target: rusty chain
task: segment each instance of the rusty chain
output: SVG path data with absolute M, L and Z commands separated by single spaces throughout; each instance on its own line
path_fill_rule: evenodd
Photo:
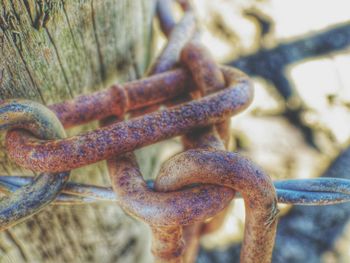
M 32 181 L 14 192 L 14 193 L 3 198 L 0 203 L 0 230 L 3 230 L 22 221 L 26 218 L 38 212 L 55 199 L 65 185 L 69 178 L 69 172 L 62 172 L 58 173 L 42 173 Z M 64 138 L 66 135 L 63 127 L 55 115 L 45 107 L 35 102 L 27 101 L 22 101 L 10 100 L 1 104 L 0 111 L 0 130 L 5 129 L 24 129 L 31 132 L 33 135 L 46 140 L 51 139 Z
M 274 243 L 278 215 L 277 203 L 308 205 L 324 205 L 350 201 L 350 180 L 329 178 L 273 181 L 262 170 L 249 160 L 236 153 L 227 151 L 229 118 L 248 107 L 253 97 L 253 89 L 249 78 L 237 69 L 217 65 L 209 53 L 199 42 L 199 33 L 191 7 L 186 0 L 178 1 L 185 13 L 178 23 L 172 17 L 172 0 L 162 0 L 157 2 L 157 11 L 162 31 L 168 39 L 168 43 L 149 71 L 148 77 L 78 97 L 72 100 L 45 107 L 37 103 L 23 100 L 11 100 L 0 103 L 0 130 L 8 130 L 6 137 L 6 150 L 11 159 L 21 166 L 42 174 L 35 178 L 20 176 L 0 176 L 0 191 L 5 196 L 0 202 L 0 230 L 4 230 L 38 212 L 48 204 L 72 205 L 106 201 L 116 202 L 129 214 L 149 224 L 153 234 L 152 251 L 157 262 L 193 262 L 197 253 L 199 239 L 202 234 L 215 230 L 223 221 L 229 202 L 235 197 L 244 199 L 246 211 L 245 234 L 241 254 L 241 262 L 270 262 Z M 138 148 L 182 134 L 184 150 L 164 163 L 156 179 L 148 182 L 144 180 L 132 151 Z M 69 170 L 106 159 L 112 187 L 104 187 L 68 182 Z M 103 127 L 86 133 L 66 138 L 62 125 L 67 128 L 93 121 L 100 120 Z M 127 113 L 131 113 L 131 119 L 122 120 Z M 166 109 L 157 110 L 160 105 L 168 105 Z

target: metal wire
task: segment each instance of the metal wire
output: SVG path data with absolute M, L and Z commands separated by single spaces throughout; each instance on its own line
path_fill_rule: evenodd
M 283 204 L 304 205 L 328 205 L 342 203 L 350 201 L 350 180 L 335 178 L 314 178 L 312 179 L 298 179 L 274 181 L 274 186 L 275 186 L 279 203 Z M 115 202 L 118 200 L 118 196 L 113 191 L 111 187 L 107 187 L 85 184 L 81 184 L 73 182 L 68 182 L 60 195 L 55 200 L 52 204 L 59 205 L 78 205 L 89 204 L 99 202 Z M 4 194 L 8 194 L 27 184 L 31 183 L 34 179 L 33 177 L 19 176 L 10 176 L 2 175 L 0 178 L 0 191 Z M 147 183 L 149 188 L 153 190 L 153 181 L 150 179 Z M 241 198 L 241 195 L 236 195 L 236 198 Z

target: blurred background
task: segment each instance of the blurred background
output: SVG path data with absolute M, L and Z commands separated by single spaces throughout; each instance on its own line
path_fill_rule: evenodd
M 230 150 L 238 151 L 252 159 L 261 166 L 273 179 L 294 178 L 308 178 L 322 176 L 350 177 L 348 165 L 350 160 L 346 150 L 349 144 L 350 130 L 350 12 L 350 2 L 346 0 L 287 0 L 283 1 L 273 0 L 248 1 L 238 0 L 193 0 L 193 4 L 202 33 L 202 41 L 220 63 L 236 66 L 252 77 L 256 90 L 254 102 L 247 110 L 232 119 L 232 138 Z M 300 207 L 280 206 L 282 214 L 273 262 L 350 262 L 350 235 L 348 221 L 350 208 L 347 204 L 331 207 Z M 244 222 L 244 209 L 242 200 L 237 200 L 232 205 L 230 214 L 222 228 L 218 231 L 203 238 L 201 252 L 198 262 L 231 262 L 234 257 L 238 263 L 239 243 L 242 239 Z M 181 149 L 180 142 L 174 140 L 159 148 L 163 151 L 162 158 L 153 161 L 147 170 L 154 171 L 153 177 L 162 162 Z M 156 44 L 158 51 L 164 46 L 165 40 L 156 29 Z

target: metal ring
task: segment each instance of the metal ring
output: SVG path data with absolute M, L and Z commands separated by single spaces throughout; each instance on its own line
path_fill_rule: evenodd
M 39 175 L 30 183 L 22 187 L 10 195 L 3 198 L 0 203 L 0 231 L 7 229 L 7 228 L 23 221 L 27 218 L 37 213 L 56 198 L 69 178 L 70 172 L 63 172 L 61 173 L 44 173 Z M 42 139 L 57 139 L 66 137 L 65 130 L 53 112 L 44 106 L 35 102 L 24 100 L 8 100 L 0 104 L 0 130 L 23 129 Z
M 278 214 L 276 193 L 271 179 L 258 167 L 248 160 L 238 154 L 224 151 L 216 150 L 192 149 L 174 156 L 165 163 L 163 165 L 155 182 L 155 189 L 159 191 L 174 191 L 193 184 L 211 184 L 233 188 L 241 193 L 244 199 L 246 212 L 245 234 L 241 254 L 241 262 L 250 263 L 257 262 L 266 263 L 271 261 L 273 247 L 277 224 L 277 214 Z

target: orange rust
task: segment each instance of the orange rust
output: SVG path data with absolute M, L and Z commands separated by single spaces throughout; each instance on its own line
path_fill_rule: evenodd
M 219 67 L 210 54 L 197 40 L 197 38 L 193 38 L 193 40 L 187 43 L 184 47 L 181 53 L 181 61 L 191 72 L 196 86 L 202 96 L 217 92 L 225 87 L 225 79 Z M 229 130 L 230 120 L 226 118 L 226 120 L 216 125 L 216 130 L 213 126 L 205 128 L 199 129 L 195 132 L 190 133 L 183 137 L 183 141 L 185 145 L 186 149 L 196 148 L 225 150 L 229 142 Z M 218 228 L 218 226 L 226 215 L 227 209 L 225 208 L 208 223 L 196 224 L 191 227 L 186 227 L 186 240 L 188 244 L 188 248 L 185 255 L 187 262 L 194 262 L 194 260 L 198 251 L 199 239 L 203 228 L 209 229 Z M 218 136 L 217 131 L 221 133 L 220 136 L 223 141 L 220 140 Z
M 95 120 L 99 120 L 111 116 L 121 116 L 127 112 L 143 108 L 147 106 L 157 104 L 174 98 L 187 92 L 191 91 L 191 87 L 187 84 L 189 81 L 189 74 L 182 70 L 176 69 L 163 74 L 158 74 L 154 76 L 130 82 L 120 85 L 114 85 L 107 89 L 90 94 L 79 96 L 71 100 L 51 105 L 49 107 L 57 116 L 66 129 L 67 128 L 86 123 Z
M 149 74 L 161 73 L 174 67 L 178 61 L 181 50 L 190 37 L 194 34 L 195 25 L 193 16 L 190 12 L 186 14 L 177 25 L 173 19 L 171 9 L 171 0 L 166 0 L 157 2 L 157 11 L 161 27 L 163 31 L 168 38 L 168 43 L 160 54 L 151 68 Z M 186 243 L 186 251 L 182 232 L 183 234 L 183 227 L 179 225 L 164 227 L 151 225 L 152 233 L 152 252 L 155 258 L 155 262 L 184 262 L 182 261 L 189 262 L 189 245 L 194 248 L 190 250 L 192 251 L 196 250 L 196 246 L 198 242 L 191 242 L 190 233 L 190 230 L 194 228 L 190 226 L 186 227 L 185 235 Z M 154 105 L 132 112 L 133 117 L 153 111 L 157 110 L 158 105 Z M 169 106 L 179 104 L 174 98 L 171 102 L 165 103 Z M 184 96 L 180 99 L 187 99 L 188 96 Z M 197 253 L 192 253 L 193 258 Z M 199 226 L 202 223 L 195 223 Z M 192 82 L 188 83 L 194 86 Z
M 185 44 L 194 32 L 195 25 L 193 15 L 189 13 L 184 16 L 181 21 L 177 24 L 174 22 L 171 12 L 171 0 L 157 1 L 157 11 L 161 27 L 163 31 L 169 40 L 167 45 L 159 55 L 152 67 L 150 69 L 149 74 L 162 73 L 174 67 L 178 63 L 180 52 Z M 152 252 L 156 262 L 183 262 L 184 257 L 189 255 L 183 256 L 185 249 L 184 241 L 182 237 L 183 229 L 181 225 L 169 226 L 165 227 L 161 226 L 150 225 L 152 232 Z M 158 109 L 159 105 L 153 103 L 153 105 L 134 111 L 131 113 L 133 117 L 143 115 Z M 179 101 L 173 99 L 172 101 L 166 102 L 167 106 L 179 104 Z M 179 100 L 186 99 L 189 96 L 184 96 Z M 188 251 L 188 243 L 186 243 L 186 251 Z M 193 227 L 187 227 L 187 229 L 191 229 Z M 192 246 L 196 244 L 192 241 Z M 188 258 L 185 258 L 186 262 L 188 262 Z M 192 82 L 188 82 L 188 84 L 193 84 Z M 139 201 L 142 205 L 142 200 Z M 187 235 L 190 232 L 186 231 Z M 150 204 L 154 206 L 154 203 Z M 189 235 L 185 236 L 189 238 Z
M 182 226 L 162 227 L 157 227 L 151 226 L 153 238 L 152 245 L 152 252 L 154 256 L 156 263 L 165 263 L 163 262 L 172 263 L 177 263 L 188 262 L 183 260 L 183 255 L 186 245 L 182 236 Z
M 186 248 L 185 252 L 183 256 L 183 262 L 188 263 L 195 262 L 199 249 L 199 247 L 200 243 L 199 243 L 203 225 L 203 222 L 199 223 L 196 223 L 188 226 L 184 226 L 183 229 L 183 236 L 185 243 Z
M 69 178 L 69 172 L 55 174 L 49 173 L 44 173 L 37 176 L 36 179 L 18 189 L 10 195 L 3 197 L 0 202 L 0 231 L 4 230 L 23 221 L 27 218 L 37 213 L 50 203 L 55 200 L 57 196 L 64 187 Z M 54 114 L 41 104 L 35 102 L 23 100 L 8 100 L 0 104 L 0 130 L 6 129 L 25 129 L 34 135 L 44 139 L 52 139 L 65 137 L 65 132 L 62 126 Z
M 234 196 L 234 192 L 229 188 L 214 186 L 209 186 L 188 188 L 169 193 L 156 192 L 148 187 L 142 176 L 133 153 L 128 153 L 107 161 L 110 177 L 113 189 L 118 197 L 118 204 L 129 214 L 149 224 L 153 234 L 152 251 L 157 262 L 183 262 L 184 246 L 184 241 L 182 237 L 182 226 L 200 222 L 216 214 L 226 206 Z
M 201 92 L 201 96 L 202 96 L 214 93 L 221 89 L 225 88 L 225 81 L 224 76 L 219 66 L 214 59 L 208 50 L 195 38 L 194 38 L 186 44 L 182 50 L 181 55 L 181 61 L 192 73 L 193 80 L 197 88 Z M 226 148 L 229 144 L 230 135 L 229 137 L 230 118 L 228 118 L 222 122 L 217 124 L 216 127 L 222 140 L 225 142 Z
M 71 184 L 63 187 L 70 173 L 52 174 L 42 174 L 38 177 L 25 182 L 17 178 L 22 184 L 12 185 L 7 193 L 21 189 L 0 202 L 0 230 L 20 221 L 37 212 L 52 201 L 60 193 L 57 203 L 78 203 L 94 201 L 83 196 L 88 195 L 109 200 L 116 200 L 127 213 L 150 224 L 153 236 L 152 250 L 156 262 L 193 262 L 197 254 L 200 234 L 215 230 L 222 222 L 227 211 L 227 205 L 238 190 L 243 196 L 246 208 L 246 221 L 244 241 L 241 253 L 241 262 L 270 262 L 277 222 L 276 194 L 270 178 L 251 162 L 237 154 L 224 151 L 229 137 L 229 118 L 249 105 L 252 98 L 252 89 L 246 76 L 237 70 L 218 66 L 208 52 L 196 40 L 198 35 L 192 10 L 187 0 L 178 0 L 185 14 L 178 24 L 171 15 L 171 0 L 160 0 L 157 6 L 162 29 L 169 38 L 169 42 L 150 72 L 158 75 L 122 85 L 115 85 L 107 89 L 88 95 L 84 95 L 69 101 L 50 106 L 64 125 L 68 127 L 112 116 L 122 116 L 128 112 L 133 116 L 148 113 L 157 110 L 160 104 L 172 106 L 180 101 L 185 103 L 163 111 L 146 115 L 64 140 L 55 140 L 48 142 L 36 139 L 33 135 L 49 140 L 59 129 L 64 134 L 62 127 L 56 128 L 50 121 L 50 114 L 35 119 L 30 111 L 18 117 L 18 111 L 5 111 L 0 113 L 0 128 L 22 128 L 30 131 L 10 131 L 7 138 L 7 145 L 11 156 L 28 168 L 39 171 L 63 171 L 108 158 L 108 166 L 115 196 L 109 189 Z M 327 204 L 347 200 L 350 187 L 348 182 L 333 181 L 311 182 L 277 182 L 281 201 L 297 203 Z M 187 151 L 177 155 L 164 164 L 155 183 L 155 189 L 148 187 L 141 174 L 132 150 L 157 141 L 183 134 L 183 143 Z M 185 69 L 170 70 L 179 65 L 179 55 Z M 16 110 L 24 104 L 19 102 L 12 105 Z M 211 224 L 203 223 L 206 218 L 212 218 Z M 197 101 L 187 102 L 191 94 Z M 78 197 L 67 195 L 74 192 Z M 306 189 L 313 192 L 306 195 Z M 339 192 L 332 196 L 332 191 Z
M 118 197 L 118 202 L 123 209 L 135 217 L 151 225 L 163 227 L 192 224 L 196 222 L 200 222 L 214 215 L 224 208 L 233 197 L 233 190 L 228 188 L 213 186 L 197 187 L 185 189 L 171 193 L 165 193 L 157 192 L 147 186 L 146 182 L 144 181 L 133 153 L 127 153 L 114 158 L 107 161 L 112 186 Z
M 185 227 L 184 232 L 184 238 L 186 242 L 186 249 L 184 257 L 186 263 L 190 263 L 195 261 L 199 248 L 199 241 L 200 237 L 203 233 L 203 229 L 213 229 L 214 224 L 217 229 L 219 223 L 221 223 L 227 212 L 227 206 L 223 210 L 218 213 L 207 223 L 198 223 Z M 225 147 L 214 127 L 215 126 L 210 126 L 210 127 L 199 129 L 192 132 L 183 136 L 182 140 L 184 144 L 186 150 L 191 149 L 197 148 L 204 149 L 220 149 L 224 151 Z M 171 163 L 172 159 L 167 162 Z
M 221 122 L 245 109 L 250 103 L 253 97 L 253 89 L 247 76 L 238 70 L 227 67 L 219 67 L 224 75 L 227 84 L 227 88 L 203 98 L 160 111 L 129 120 L 65 139 L 46 141 L 40 140 L 23 131 L 9 131 L 6 138 L 6 147 L 9 155 L 15 162 L 24 167 L 32 170 L 42 172 L 46 171 L 55 172 L 70 170 L 120 154 L 175 136 L 189 132 L 194 129 Z M 183 75 L 187 75 L 186 70 L 179 70 Z M 173 72 L 162 74 L 173 74 Z
M 241 256 L 241 262 L 269 262 L 271 255 L 276 226 L 276 195 L 272 184 L 267 176 L 243 158 L 224 151 L 224 144 L 219 138 L 217 130 L 226 144 L 228 137 L 229 117 L 246 108 L 252 100 L 253 91 L 248 79 L 243 73 L 231 68 L 219 67 L 205 48 L 196 42 L 197 36 L 195 21 L 188 1 L 179 1 L 185 13 L 176 27 L 170 12 L 170 1 L 158 1 L 160 18 L 165 23 L 162 27 L 169 39 L 169 42 L 150 71 L 159 75 L 123 85 L 115 85 L 108 89 L 90 95 L 80 96 L 74 100 L 50 106 L 66 127 L 112 116 L 121 116 L 128 112 L 137 113 L 156 110 L 160 103 L 174 103 L 174 97 L 186 98 L 190 91 L 194 97 L 198 93 L 197 100 L 181 104 L 170 109 L 148 114 L 123 122 L 115 123 L 91 132 L 66 139 L 47 142 L 35 138 L 25 131 L 10 131 L 5 141 L 10 156 L 23 166 L 38 171 L 63 171 L 106 159 L 113 188 L 118 197 L 118 203 L 129 214 L 148 223 L 152 229 L 153 237 L 152 249 L 156 262 L 192 262 L 197 254 L 199 239 L 203 226 L 201 222 L 220 213 L 216 223 L 222 219 L 223 210 L 234 196 L 236 190 L 240 190 L 245 200 L 247 215 L 245 239 Z M 142 176 L 132 150 L 173 136 L 186 134 L 183 139 L 187 151 L 170 159 L 162 168 L 155 184 L 156 189 L 170 192 L 156 192 L 147 186 Z M 182 62 L 191 74 L 184 69 L 171 70 L 179 62 L 180 54 Z M 247 191 L 256 184 L 260 184 L 253 190 Z M 192 185 L 204 182 L 204 185 Z M 185 249 L 185 240 L 189 248 Z M 265 228 L 260 226 L 266 222 Z
M 194 80 L 194 82 L 202 93 L 202 95 L 206 95 L 217 92 L 217 91 L 225 88 L 225 81 L 224 76 L 218 65 L 213 58 L 206 48 L 202 45 L 195 39 L 193 39 L 186 44 L 182 50 L 181 55 L 181 62 L 192 72 L 192 76 Z
M 183 188 L 188 185 L 199 184 L 214 184 L 229 187 L 241 193 L 244 199 L 246 211 L 245 234 L 241 254 L 241 262 L 259 262 L 264 263 L 271 262 L 271 258 L 276 230 L 277 222 L 276 217 L 278 212 L 277 205 L 277 197 L 271 180 L 261 169 L 248 160 L 237 154 L 229 152 L 216 150 L 193 149 L 177 155 L 163 165 L 159 174 L 155 182 L 155 189 L 161 191 L 172 191 Z

